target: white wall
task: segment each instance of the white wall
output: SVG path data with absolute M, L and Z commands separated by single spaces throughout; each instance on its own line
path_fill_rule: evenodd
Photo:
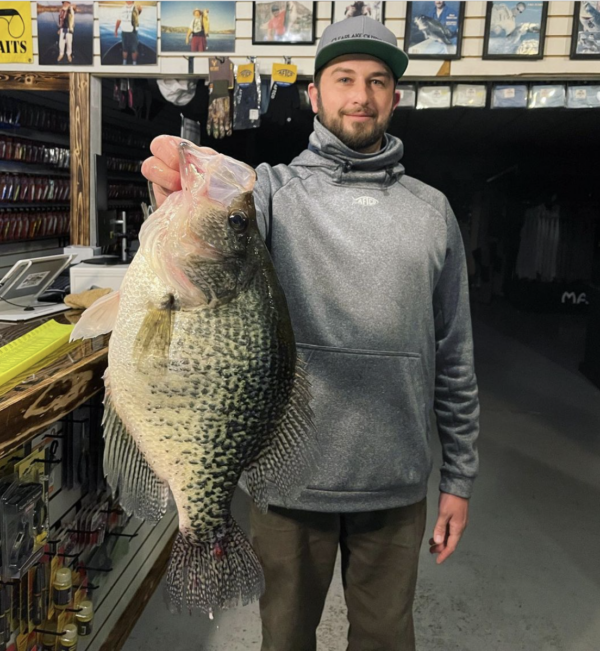
M 467 1 L 466 6 L 462 59 L 450 62 L 450 76 L 486 77 L 527 76 L 542 78 L 550 76 L 582 76 L 589 78 L 600 76 L 600 61 L 569 60 L 574 7 L 575 2 L 559 1 L 550 1 L 544 59 L 539 61 L 482 61 L 486 1 Z M 291 56 L 301 75 L 312 76 L 313 60 L 317 45 L 298 46 L 252 45 L 252 2 L 241 1 L 236 3 L 236 52 L 230 56 L 237 63 L 245 62 L 248 55 L 258 56 L 262 73 L 270 74 L 272 62 L 282 62 L 284 55 Z M 21 64 L 1 64 L 0 69 L 8 71 L 43 71 L 50 72 L 70 70 L 91 71 L 102 74 L 123 75 L 124 69 L 120 66 L 100 66 L 100 53 L 99 30 L 96 7 L 94 30 L 94 66 L 70 68 L 63 66 L 38 66 L 37 45 L 36 2 L 32 2 L 35 63 L 31 65 Z M 187 75 L 188 69 L 188 60 L 180 55 L 165 54 L 159 56 L 159 65 L 136 68 L 126 67 L 127 76 Z M 385 3 L 385 24 L 399 37 L 399 44 L 403 45 L 407 2 L 393 1 Z M 412 61 L 405 76 L 418 79 L 436 76 L 444 61 Z M 317 2 L 317 39 L 331 21 L 332 2 Z M 208 73 L 208 53 L 195 57 L 195 73 L 204 75 Z

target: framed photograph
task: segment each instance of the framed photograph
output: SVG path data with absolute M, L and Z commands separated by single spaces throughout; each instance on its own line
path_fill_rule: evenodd
M 548 7 L 548 1 L 522 2 L 506 2 L 488 2 L 485 29 L 483 59 L 542 59 L 543 55 Z
M 575 2 L 575 10 L 573 24 L 573 31 L 571 47 L 571 59 L 600 59 L 600 2 Z
M 97 3 L 100 33 L 101 59 L 101 65 L 105 66 L 124 65 L 157 65 L 157 1 L 139 1 L 131 2 L 102 0 Z
M 385 18 L 384 13 L 385 2 L 377 1 L 359 1 L 355 2 L 341 1 L 334 1 L 332 4 L 332 22 L 337 22 L 344 19 L 360 16 L 367 16 L 383 23 Z
M 252 40 L 253 44 L 311 44 L 315 43 L 316 27 L 316 2 L 292 1 L 280 1 L 276 0 L 268 2 L 261 1 L 253 3 L 253 35 Z
M 407 9 L 405 39 L 405 48 L 411 59 L 443 59 L 447 60 L 460 58 L 464 17 L 464 2 L 456 1 L 418 1 L 407 3 Z
M 236 24 L 235 19 L 236 5 L 235 1 L 216 1 L 202 2 L 170 1 L 161 3 L 161 52 L 178 53 L 189 55 L 200 54 L 204 52 L 234 52 Z
M 94 10 L 92 1 L 63 2 L 55 1 L 37 2 L 37 18 L 39 61 L 40 65 L 65 65 L 70 66 L 93 65 L 93 34 Z

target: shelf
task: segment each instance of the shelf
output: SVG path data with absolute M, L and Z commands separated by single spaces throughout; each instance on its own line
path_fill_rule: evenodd
M 147 182 L 142 175 L 141 172 L 137 173 L 130 172 L 108 171 L 107 177 L 109 181 L 125 181 L 142 183 L 146 184 Z
M 49 202 L 43 203 L 29 202 L 17 203 L 19 202 L 11 203 L 4 203 L 0 202 L 0 210 L 11 209 L 11 208 L 20 209 L 32 208 L 37 209 L 66 208 L 70 208 L 70 203 L 60 202 L 53 203 Z
M 67 232 L 65 233 L 29 238 L 25 238 L 13 239 L 4 241 L 0 241 L 0 245 L 7 244 L 16 244 L 21 243 L 48 240 L 61 239 L 68 238 L 71 233 Z
M 151 156 L 150 148 L 129 147 L 126 145 L 119 145 L 103 141 L 102 148 L 103 155 L 114 157 L 121 157 L 129 159 L 141 160 Z
M 68 134 L 55 133 L 39 131 L 25 128 L 18 128 L 14 129 L 6 128 L 0 128 L 0 135 L 5 135 L 13 137 L 59 145 L 70 147 L 70 138 Z
M 141 203 L 146 201 L 146 199 L 133 200 L 129 199 L 122 199 L 124 200 L 116 199 L 109 199 L 108 201 L 109 205 L 112 205 L 113 207 L 120 206 L 139 207 Z
M 56 168 L 52 166 L 48 165 L 31 164 L 13 161 L 0 160 L 0 172 L 19 172 L 29 174 L 40 174 L 50 176 L 59 176 L 70 177 L 70 170 L 61 168 Z

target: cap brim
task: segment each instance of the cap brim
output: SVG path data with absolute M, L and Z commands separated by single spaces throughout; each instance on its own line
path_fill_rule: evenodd
M 405 72 L 409 62 L 408 56 L 400 49 L 388 43 L 379 40 L 357 39 L 343 39 L 345 40 L 335 42 L 322 48 L 318 54 L 315 61 L 315 73 L 332 60 L 340 56 L 348 54 L 365 54 L 370 55 L 379 59 L 389 66 L 395 76 L 399 79 Z

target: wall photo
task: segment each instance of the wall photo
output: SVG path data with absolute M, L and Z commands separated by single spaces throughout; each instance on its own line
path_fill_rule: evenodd
M 37 9 L 38 45 L 40 65 L 66 65 L 70 66 L 93 65 L 93 32 L 94 10 L 93 2 L 84 0 L 77 2 L 37 2 Z
M 161 52 L 172 53 L 180 53 L 190 55 L 206 52 L 235 52 L 235 37 L 236 25 L 235 21 L 236 3 L 232 1 L 189 2 L 184 1 L 161 2 Z
M 600 2 L 575 2 L 575 10 L 573 24 L 573 32 L 571 50 L 571 59 L 600 59 Z
M 157 1 L 125 2 L 104 0 L 97 3 L 100 29 L 101 57 L 101 65 L 157 65 Z
M 332 16 L 332 22 L 337 22 L 344 19 L 360 16 L 367 16 L 384 23 L 384 8 L 385 2 L 377 1 L 342 2 L 336 1 L 332 3 L 333 7 Z
M 411 58 L 418 59 L 460 59 L 464 14 L 464 2 L 453 1 L 449 2 L 440 1 L 430 2 L 407 2 L 407 9 L 405 41 L 404 47 Z
M 538 1 L 534 2 L 487 2 L 487 9 L 483 59 L 512 59 L 516 58 L 535 59 L 542 59 L 544 45 L 548 7 L 548 2 Z
M 260 2 L 253 2 L 253 44 L 311 44 L 315 43 L 316 19 L 316 2 L 286 1 Z

